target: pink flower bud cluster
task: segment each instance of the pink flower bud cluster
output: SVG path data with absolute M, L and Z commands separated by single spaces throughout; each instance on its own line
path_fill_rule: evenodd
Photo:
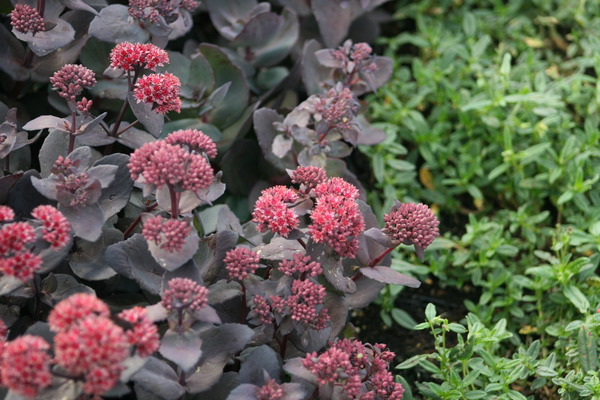
M 54 90 L 57 90 L 59 95 L 70 102 L 76 102 L 76 97 L 80 95 L 84 87 L 88 88 L 94 86 L 96 82 L 95 76 L 93 71 L 81 65 L 73 64 L 66 64 L 50 78 Z
M 52 206 L 43 205 L 35 208 L 31 215 L 39 221 L 6 223 L 0 227 L 0 273 L 25 281 L 32 279 L 35 272 L 41 268 L 42 259 L 39 255 L 34 253 L 34 245 L 37 239 L 35 227 L 41 222 L 42 226 L 41 233 L 41 239 L 49 243 L 54 250 L 58 250 L 68 244 L 70 240 L 70 226 L 64 216 Z M 14 212 L 9 207 L 3 206 L 1 211 L 4 220 L 14 219 Z
M 192 11 L 198 7 L 199 3 L 194 0 L 129 0 L 129 7 L 128 12 L 131 17 L 140 20 L 147 20 L 153 23 L 158 23 L 162 17 L 166 19 L 172 20 L 176 17 L 178 8 L 182 8 L 188 11 Z
M 320 386 L 341 386 L 343 392 L 349 399 L 372 400 L 401 400 L 404 392 L 402 385 L 395 382 L 393 376 L 388 370 L 389 364 L 395 356 L 392 352 L 385 350 L 386 346 L 381 344 L 371 345 L 366 345 L 356 340 L 342 339 L 330 345 L 328 349 L 320 355 L 313 353 L 307 354 L 302 363 L 304 367 L 314 374 Z
M 43 18 L 35 8 L 33 8 L 26 4 L 16 4 L 13 10 L 10 14 L 11 20 L 11 24 L 16 31 L 27 34 L 31 31 L 34 36 L 37 32 L 41 32 L 45 31 L 45 22 Z
M 264 385 L 256 390 L 256 400 L 279 400 L 283 397 L 284 393 L 283 388 L 273 379 L 267 379 Z
M 292 183 L 301 185 L 300 189 L 303 193 L 307 194 L 319 184 L 326 181 L 327 178 L 326 173 L 323 169 L 315 166 L 306 166 L 302 167 L 299 167 L 291 173 Z
M 331 50 L 332 57 L 337 60 L 340 64 L 339 68 L 343 74 L 352 75 L 355 71 L 364 72 L 371 72 L 377 70 L 377 66 L 375 62 L 372 61 L 372 48 L 366 43 L 358 43 L 354 44 L 349 40 L 335 50 Z
M 224 261 L 229 275 L 229 279 L 241 281 L 248 278 L 250 274 L 252 274 L 259 268 L 260 256 L 250 249 L 243 247 L 238 247 L 227 252 Z
M 55 175 L 57 182 L 56 187 L 57 195 L 57 199 L 60 203 L 70 207 L 76 207 L 85 205 L 96 202 L 98 200 L 96 197 L 100 195 L 100 183 L 96 180 L 90 181 L 89 173 L 79 168 L 80 161 L 67 158 L 59 155 L 50 172 Z M 95 193 L 94 198 L 90 197 L 90 192 Z
M 207 188 L 211 185 L 214 179 L 214 173 L 206 157 L 194 151 L 190 151 L 177 144 L 171 144 L 164 140 L 147 143 L 132 153 L 129 164 L 129 168 L 132 179 L 142 178 L 143 183 L 154 185 L 159 189 L 166 185 L 174 189 L 190 190 L 195 191 Z
M 315 105 L 315 113 L 314 117 L 316 121 L 324 120 L 329 127 L 344 130 L 350 128 L 354 121 L 358 108 L 358 104 L 352 92 L 349 88 L 345 87 L 340 90 L 333 88 L 328 91 L 326 96 L 320 96 Z
M 4 386 L 17 393 L 29 397 L 35 397 L 43 389 L 50 385 L 52 381 L 52 376 L 50 372 L 51 357 L 48 352 L 50 346 L 45 340 L 40 337 L 31 335 L 25 335 L 17 338 L 9 342 L 3 343 L 5 335 L 0 332 L 0 385 Z
M 14 212 L 10 207 L 6 206 L 0 205 L 0 222 L 11 221 L 15 218 L 15 216 Z
M 158 330 L 155 324 L 149 319 L 145 308 L 137 306 L 130 309 L 122 311 L 118 316 L 118 318 L 132 325 L 132 328 L 126 331 L 126 336 L 130 345 L 135 347 L 137 354 L 141 357 L 148 357 L 158 350 L 160 343 Z
M 66 373 L 83 381 L 83 391 L 88 394 L 99 395 L 113 387 L 118 380 L 121 372 L 124 368 L 123 363 L 130 353 L 130 345 L 124 330 L 109 319 L 109 311 L 107 305 L 93 295 L 85 293 L 78 293 L 60 302 L 50 314 L 48 320 L 51 330 L 57 332 L 54 339 L 55 361 Z
M 208 289 L 187 278 L 173 278 L 168 283 L 167 289 L 164 292 L 162 298 L 162 305 L 169 311 L 180 311 L 187 310 L 191 312 L 197 311 L 204 307 L 208 304 Z
M 402 243 L 408 245 L 413 245 L 418 246 L 424 249 L 428 247 L 439 234 L 438 226 L 439 222 L 437 218 L 426 204 L 404 203 L 397 203 L 384 218 L 385 225 L 382 231 L 397 243 Z
M 77 109 L 81 114 L 87 115 L 93 104 L 93 100 L 89 100 L 85 97 L 84 96 L 81 100 L 76 103 Z
M 116 45 L 112 50 L 110 54 L 110 68 L 119 69 L 126 71 L 131 71 L 143 69 L 149 69 L 155 71 L 157 66 L 162 66 L 169 62 L 169 57 L 166 51 L 150 43 L 145 44 L 137 43 L 123 42 Z
M 286 238 L 291 231 L 298 228 L 300 222 L 298 217 L 293 208 L 293 203 L 298 200 L 297 194 L 291 189 L 279 185 L 263 190 L 254 207 L 253 217 L 253 221 L 258 223 L 257 230 L 263 233 L 268 229 Z
M 260 295 L 255 295 L 253 298 L 252 314 L 258 317 L 261 322 L 265 324 L 271 324 L 276 320 L 280 320 L 285 317 L 288 317 L 295 322 L 303 325 L 311 329 L 320 330 L 324 329 L 328 326 L 330 319 L 328 311 L 323 305 L 326 292 L 325 287 L 318 283 L 308 280 L 297 279 L 292 282 L 291 294 L 284 296 L 271 296 L 267 299 Z
M 288 276 L 294 276 L 302 278 L 309 276 L 316 277 L 322 273 L 323 269 L 320 263 L 313 261 L 310 256 L 305 256 L 301 253 L 295 253 L 292 260 L 283 260 L 280 264 L 278 270 Z
M 171 111 L 175 111 L 179 113 L 181 109 L 181 101 L 179 94 L 181 83 L 179 79 L 174 75 L 170 73 L 158 74 L 143 75 L 136 83 L 133 93 L 138 103 L 142 102 L 152 104 L 154 111 L 161 114 L 165 114 Z
M 172 132 L 165 138 L 165 142 L 172 145 L 186 146 L 189 151 L 194 151 L 198 153 L 205 153 L 210 158 L 216 157 L 217 153 L 217 148 L 215 143 L 209 136 L 198 130 L 194 129 L 186 129 L 184 130 L 179 130 Z
M 169 218 L 164 218 L 159 215 L 148 218 L 149 219 L 145 220 L 142 234 L 147 241 L 152 241 L 162 249 L 169 252 L 176 252 L 182 249 L 191 231 L 191 227 L 188 221 Z

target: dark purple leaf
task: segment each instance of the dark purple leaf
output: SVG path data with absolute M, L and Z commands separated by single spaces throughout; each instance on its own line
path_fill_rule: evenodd
M 123 233 L 117 229 L 111 228 L 106 228 L 102 230 L 102 236 L 95 242 L 90 242 L 83 240 L 78 240 L 76 251 L 72 253 L 69 259 L 69 265 L 77 277 L 90 281 L 96 281 L 108 279 L 117 274 L 110 266 L 110 262 L 104 256 L 105 251 L 108 246 L 123 240 Z
M 39 179 L 39 172 L 32 170 L 28 170 L 19 177 L 16 183 L 13 183 L 8 194 L 8 205 L 14 210 L 17 215 L 22 215 L 29 216 L 32 210 L 40 204 L 49 204 L 50 202 L 34 188 L 31 181 L 33 177 Z
M 365 276 L 371 279 L 381 282 L 391 284 L 397 284 L 414 288 L 420 288 L 421 282 L 416 279 L 406 275 L 400 273 L 388 267 L 382 266 L 376 266 L 374 267 L 365 267 L 360 269 L 360 272 Z
M 257 396 L 256 394 L 259 387 L 256 385 L 247 383 L 243 383 L 238 386 L 233 390 L 231 392 L 227 398 L 227 400 L 256 400 Z
M 318 24 L 321 35 L 327 47 L 336 47 L 346 35 L 352 21 L 352 9 L 349 1 L 314 0 L 311 3 L 312 9 Z
M 42 279 L 41 286 L 42 295 L 41 300 L 46 304 L 53 307 L 59 302 L 67 298 L 76 293 L 82 293 L 95 294 L 93 289 L 78 282 L 73 276 L 64 274 L 51 274 L 43 280 Z
M 103 8 L 90 24 L 88 33 L 92 36 L 104 41 L 115 43 L 125 41 L 136 43 L 144 43 L 148 41 L 150 34 L 142 28 L 136 23 L 129 23 L 128 7 L 120 4 L 114 4 Z
M 25 62 L 25 48 L 19 40 L 14 37 L 5 27 L 4 24 L 0 24 L 0 42 L 4 44 L 0 48 L 0 69 L 7 73 L 13 80 L 24 81 L 28 79 L 30 75 L 30 71 L 24 67 Z
M 324 275 L 327 280 L 335 289 L 345 293 L 354 293 L 356 290 L 356 284 L 348 277 L 344 276 L 344 271 L 341 260 L 334 256 L 324 255 L 323 255 L 318 258 L 318 262 L 320 262 L 323 267 Z
M 136 117 L 144 126 L 148 132 L 156 138 L 157 138 L 161 135 L 164 122 L 164 116 L 161 114 L 154 111 L 151 103 L 139 102 L 130 92 L 127 98 L 132 111 Z
M 39 255 L 42 259 L 42 266 L 38 272 L 41 274 L 46 273 L 51 271 L 58 265 L 64 261 L 67 257 L 72 246 L 72 239 L 63 247 L 57 250 L 49 246 L 49 244 L 41 239 L 36 242 L 36 248 L 39 252 Z
M 193 226 L 180 251 L 169 251 L 162 248 L 153 241 L 148 242 L 148 249 L 158 264 L 162 267 L 169 271 L 174 271 L 193 257 L 199 247 L 199 238 Z
M 218 281 L 214 284 L 209 287 L 208 296 L 208 300 L 209 304 L 216 304 L 223 303 L 233 298 L 240 296 L 242 292 L 240 283 L 233 281 L 228 281 L 224 279 Z
M 104 185 L 98 203 L 104 214 L 105 221 L 106 220 L 119 212 L 128 204 L 134 183 L 130 176 L 128 166 L 129 160 L 129 156 L 122 154 L 114 154 L 104 157 L 94 163 L 94 168 L 102 166 L 112 166 L 118 168 L 111 183 L 106 188 Z
M 18 279 L 8 275 L 4 275 L 0 277 L 0 296 L 8 295 L 24 285 L 22 281 Z
M 100 236 L 102 232 L 102 227 L 105 221 L 103 212 L 99 205 L 95 204 L 94 205 L 73 207 L 63 207 L 59 204 L 59 209 L 67 219 L 71 225 L 74 235 L 91 242 L 95 242 Z
M 254 249 L 263 259 L 271 260 L 292 259 L 294 254 L 304 251 L 304 248 L 296 241 L 292 241 L 282 237 L 274 237 L 269 244 L 264 244 L 259 246 Z
M 364 234 L 367 237 L 373 240 L 386 248 L 395 247 L 398 245 L 394 243 L 391 238 L 384 233 L 378 228 L 374 227 L 365 231 Z
M 350 309 L 357 309 L 366 307 L 376 299 L 382 289 L 385 285 L 384 283 L 361 276 L 356 282 L 357 289 L 355 293 L 345 296 Z
M 391 76 L 393 69 L 393 62 L 391 58 L 377 56 L 373 58 L 373 59 L 378 68 L 372 72 L 367 72 L 361 73 L 361 77 L 366 81 L 372 91 L 376 91 L 380 87 L 388 81 Z M 357 93 L 358 96 L 363 93 Z
M 150 357 L 148 361 L 140 371 L 133 375 L 132 380 L 135 384 L 137 394 L 137 386 L 143 388 L 145 393 L 151 393 L 165 400 L 174 400 L 178 399 L 185 394 L 185 390 L 178 382 L 177 374 L 168 364 L 154 357 Z M 141 396 L 137 398 L 149 398 Z
M 299 23 L 296 13 L 289 9 L 285 8 L 281 15 L 281 21 L 277 31 L 272 33 L 269 40 L 253 47 L 253 57 L 251 61 L 252 65 L 259 67 L 263 67 L 274 66 L 285 58 L 290 52 L 298 40 L 299 34 Z
M 244 21 L 253 16 L 270 11 L 270 4 L 266 3 L 257 4 L 256 0 L 207 0 L 205 4 L 208 10 L 212 22 L 222 36 L 229 40 L 233 40 L 243 27 L 238 21 Z
M 125 241 L 114 244 L 107 248 L 105 258 L 111 261 L 110 266 L 116 271 L 122 275 L 137 282 L 142 288 L 153 294 L 159 294 L 164 270 L 156 262 L 148 250 L 146 241 L 142 235 L 135 233 L 132 237 Z
M 99 15 L 97 11 L 82 0 L 60 0 L 60 4 L 61 3 L 66 7 L 70 9 L 86 11 L 91 13 L 95 15 Z
M 266 345 L 262 345 L 241 353 L 242 363 L 239 373 L 238 384 L 249 383 L 258 386 L 263 386 L 265 382 L 265 372 L 269 378 L 273 378 L 278 381 L 281 371 L 281 360 L 278 354 L 270 347 Z
M 160 354 L 180 367 L 185 371 L 190 371 L 198 361 L 202 353 L 201 349 L 202 341 L 196 332 L 189 330 L 180 334 L 169 329 L 162 338 L 159 350 Z
M 56 24 L 53 28 L 47 31 L 38 32 L 34 35 L 33 33 L 21 33 L 13 28 L 12 32 L 20 40 L 28 42 L 29 46 L 33 53 L 39 56 L 44 56 L 58 49 L 67 45 L 73 41 L 75 37 L 75 31 L 71 25 L 63 19 L 60 18 L 54 21 Z
M 296 357 L 286 361 L 283 367 L 284 371 L 293 376 L 301 379 L 313 384 L 317 385 L 317 377 L 313 374 L 308 369 L 303 366 L 301 357 Z
M 43 115 L 30 121 L 23 126 L 23 129 L 28 130 L 38 130 L 50 128 L 54 129 L 65 130 L 65 126 L 66 120 L 50 115 Z

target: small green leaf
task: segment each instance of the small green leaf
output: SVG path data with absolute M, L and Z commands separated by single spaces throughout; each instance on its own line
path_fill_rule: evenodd
M 436 309 L 434 304 L 430 303 L 426 306 L 425 314 L 427 321 L 432 321 L 436 316 Z
M 599 366 L 598 363 L 598 356 L 596 348 L 596 339 L 593 333 L 588 329 L 586 325 L 582 325 L 579 331 L 578 338 L 578 349 L 579 357 L 582 369 L 586 372 L 591 371 L 596 371 Z
M 572 304 L 576 306 L 578 310 L 582 313 L 586 313 L 590 306 L 590 304 L 588 300 L 578 287 L 574 285 L 570 285 L 563 287 L 563 293 Z

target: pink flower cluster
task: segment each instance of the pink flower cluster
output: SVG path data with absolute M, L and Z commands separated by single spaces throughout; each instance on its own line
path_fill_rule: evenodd
M 41 234 L 41 239 L 49 243 L 54 250 L 58 250 L 68 244 L 70 240 L 70 226 L 64 216 L 52 206 L 43 205 L 33 209 L 32 216 L 39 221 L 6 223 L 0 227 L 0 273 L 25 281 L 32 279 L 35 272 L 41 268 L 42 259 L 39 255 L 34 253 L 33 248 L 37 239 L 35 227 L 40 221 L 42 225 Z M 3 216 L 2 220 L 6 221 L 14 219 L 14 212 L 9 207 L 3 206 L 0 212 Z
M 259 267 L 260 257 L 256 252 L 244 247 L 238 247 L 227 252 L 224 261 L 229 275 L 229 279 L 241 281 L 248 278 L 249 274 L 253 274 Z
M 138 102 L 152 103 L 154 111 L 161 114 L 165 114 L 171 111 L 175 111 L 179 113 L 181 109 L 181 100 L 179 96 L 179 92 L 181 85 L 180 80 L 174 75 L 170 73 L 153 74 L 142 76 L 136 83 L 133 93 Z
M 132 328 L 125 333 L 130 345 L 135 347 L 137 354 L 141 357 L 148 357 L 154 353 L 159 347 L 159 336 L 157 327 L 148 317 L 145 308 L 137 306 L 130 309 L 122 311 L 118 316 L 118 318 L 132 325 Z
M 364 344 L 356 340 L 343 339 L 333 343 L 323 354 L 309 353 L 302 361 L 303 366 L 316 376 L 317 383 L 321 386 L 342 386 L 342 390 L 348 399 L 365 400 L 401 400 L 404 392 L 402 385 L 394 382 L 393 376 L 388 370 L 388 366 L 394 357 L 394 353 L 385 350 L 385 345 L 377 344 L 373 346 Z
M 268 229 L 286 238 L 291 231 L 298 228 L 300 222 L 298 217 L 293 208 L 293 203 L 298 200 L 297 194 L 291 189 L 279 185 L 268 188 L 262 191 L 261 195 L 254 205 L 253 221 L 258 223 L 257 230 L 263 233 Z
M 437 218 L 426 204 L 402 203 L 398 202 L 384 217 L 385 226 L 382 231 L 397 243 L 402 243 L 408 245 L 413 245 L 418 246 L 424 249 L 428 247 L 439 234 L 438 226 L 439 222 Z
M 208 289 L 187 278 L 173 278 L 168 283 L 168 287 L 164 292 L 162 298 L 162 305 L 169 311 L 176 311 L 180 312 L 184 310 L 188 310 L 192 312 L 199 310 L 208 304 Z
M 295 253 L 292 260 L 282 260 L 279 266 L 279 271 L 289 276 L 295 276 L 303 278 L 309 276 L 316 277 L 322 273 L 323 269 L 320 263 L 313 261 L 310 256 L 305 256 L 301 253 Z
M 326 172 L 322 169 L 318 167 L 314 166 L 306 166 L 302 167 L 299 167 L 291 173 L 292 183 L 301 185 L 300 189 L 303 193 L 308 194 L 314 188 L 319 184 L 323 182 L 327 179 Z
M 31 335 L 26 335 L 19 337 L 12 341 L 4 343 L 4 337 L 5 333 L 0 332 L 0 385 L 4 386 L 19 394 L 29 397 L 35 397 L 43 389 L 49 386 L 52 382 L 52 376 L 50 370 L 51 358 L 48 352 L 50 346 L 45 340 L 40 337 Z M 0 320 L 0 325 L 4 325 Z
M 323 302 L 325 297 L 326 291 L 325 287 L 318 283 L 308 280 L 297 279 L 292 282 L 291 293 L 286 296 L 271 296 L 267 299 L 260 295 L 255 295 L 253 298 L 252 314 L 256 315 L 263 324 L 271 324 L 276 320 L 278 321 L 284 317 L 288 317 L 295 322 L 306 326 L 311 329 L 320 330 L 324 329 L 329 325 L 330 317 L 327 309 L 323 307 Z
M 352 92 L 349 88 L 345 87 L 340 90 L 333 88 L 328 91 L 326 96 L 321 96 L 315 105 L 315 114 L 314 116 L 317 121 L 324 120 L 330 128 L 343 129 L 341 130 L 349 129 L 355 118 L 355 115 L 358 110 L 358 104 Z
M 152 241 L 162 249 L 169 252 L 173 252 L 180 251 L 183 247 L 187 238 L 190 234 L 191 230 L 190 224 L 184 220 L 162 218 L 164 217 L 158 215 L 149 218 L 145 220 L 142 234 L 147 241 Z
M 76 97 L 80 95 L 84 87 L 93 87 L 96 83 L 95 75 L 93 71 L 81 65 L 73 64 L 66 64 L 50 78 L 54 90 L 57 90 L 59 95 L 70 102 L 76 102 Z
M 354 257 L 358 249 L 358 237 L 364 230 L 364 219 L 355 200 L 358 198 L 358 190 L 352 185 L 340 178 L 331 178 L 315 187 L 314 191 L 317 197 L 315 206 L 310 215 L 312 223 L 308 228 L 312 239 L 318 243 L 325 243 L 341 257 Z
M 88 173 L 79 169 L 80 161 L 67 158 L 59 155 L 51 171 L 56 177 L 58 181 L 56 185 L 57 199 L 60 203 L 70 207 L 74 207 L 81 206 L 96 202 L 99 199 L 90 197 L 90 192 L 97 195 L 93 197 L 100 196 L 100 183 L 96 180 L 90 181 Z
M 377 66 L 375 62 L 372 61 L 372 48 L 366 43 L 360 43 L 352 44 L 350 40 L 348 40 L 341 46 L 331 52 L 332 57 L 337 60 L 340 64 L 339 68 L 343 74 L 347 74 L 352 75 L 355 71 L 366 72 L 371 72 L 377 70 Z
M 256 390 L 256 400 L 279 400 L 283 397 L 284 393 L 282 387 L 273 379 L 267 379 L 264 385 Z
M 11 20 L 11 24 L 15 30 L 22 33 L 26 33 L 31 32 L 34 36 L 37 32 L 41 32 L 45 31 L 45 22 L 43 18 L 35 8 L 33 8 L 26 4 L 19 4 L 21 3 L 15 5 L 14 9 L 10 14 Z
M 160 189 L 163 185 L 169 185 L 170 188 L 197 191 L 209 187 L 214 179 L 214 173 L 206 157 L 194 151 L 188 151 L 178 144 L 170 144 L 167 139 L 163 140 L 147 143 L 132 153 L 129 164 L 131 177 L 135 180 L 142 177 L 144 183 L 153 185 Z
M 160 21 L 161 17 L 172 20 L 176 17 L 178 8 L 182 8 L 188 11 L 193 11 L 200 4 L 194 0 L 129 0 L 129 7 L 128 11 L 129 15 L 138 20 L 148 20 L 153 23 L 157 23 Z
M 142 356 L 147 356 L 158 348 L 158 333 L 143 311 L 136 309 L 121 312 L 120 318 L 132 324 L 133 328 L 126 332 L 111 320 L 107 305 L 93 295 L 85 293 L 78 293 L 60 302 L 51 312 L 48 319 L 50 327 L 56 334 L 54 341 L 55 358 L 54 362 L 75 379 L 83 379 L 83 392 L 93 395 L 100 395 L 114 386 L 124 368 L 123 361 L 130 355 L 131 345 L 137 346 L 138 353 Z
M 155 71 L 157 66 L 162 66 L 169 62 L 169 57 L 166 51 L 150 43 L 145 44 L 137 43 L 123 42 L 116 45 L 112 50 L 110 54 L 110 67 L 127 71 L 133 71 L 137 69 L 149 69 Z
M 210 158 L 216 157 L 217 153 L 217 148 L 215 143 L 209 136 L 198 130 L 194 129 L 183 129 L 181 130 L 173 131 L 165 138 L 165 142 L 172 145 L 186 146 L 189 151 L 194 151 L 200 153 L 205 153 Z

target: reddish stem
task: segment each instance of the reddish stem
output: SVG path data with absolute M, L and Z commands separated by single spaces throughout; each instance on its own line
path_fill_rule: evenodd
M 393 251 L 395 247 L 390 247 L 384 251 L 377 257 L 369 263 L 369 267 L 373 267 L 377 266 L 382 259 L 392 251 Z
M 71 115 L 72 117 L 72 121 L 70 130 L 69 135 L 69 139 L 68 150 L 67 154 L 69 154 L 73 151 L 74 147 L 75 138 L 76 126 L 76 113 L 74 110 Z
M 178 205 L 179 201 L 179 197 L 171 185 L 167 185 L 169 190 L 170 195 L 171 209 L 171 218 L 173 219 L 177 219 L 179 215 L 179 209 Z
M 125 239 L 130 235 L 132 231 L 135 227 L 140 222 L 142 217 L 141 213 L 130 225 L 126 230 L 124 233 L 124 237 Z M 158 205 L 159 204 L 155 203 L 153 205 L 146 207 L 146 212 L 149 212 L 155 209 Z

